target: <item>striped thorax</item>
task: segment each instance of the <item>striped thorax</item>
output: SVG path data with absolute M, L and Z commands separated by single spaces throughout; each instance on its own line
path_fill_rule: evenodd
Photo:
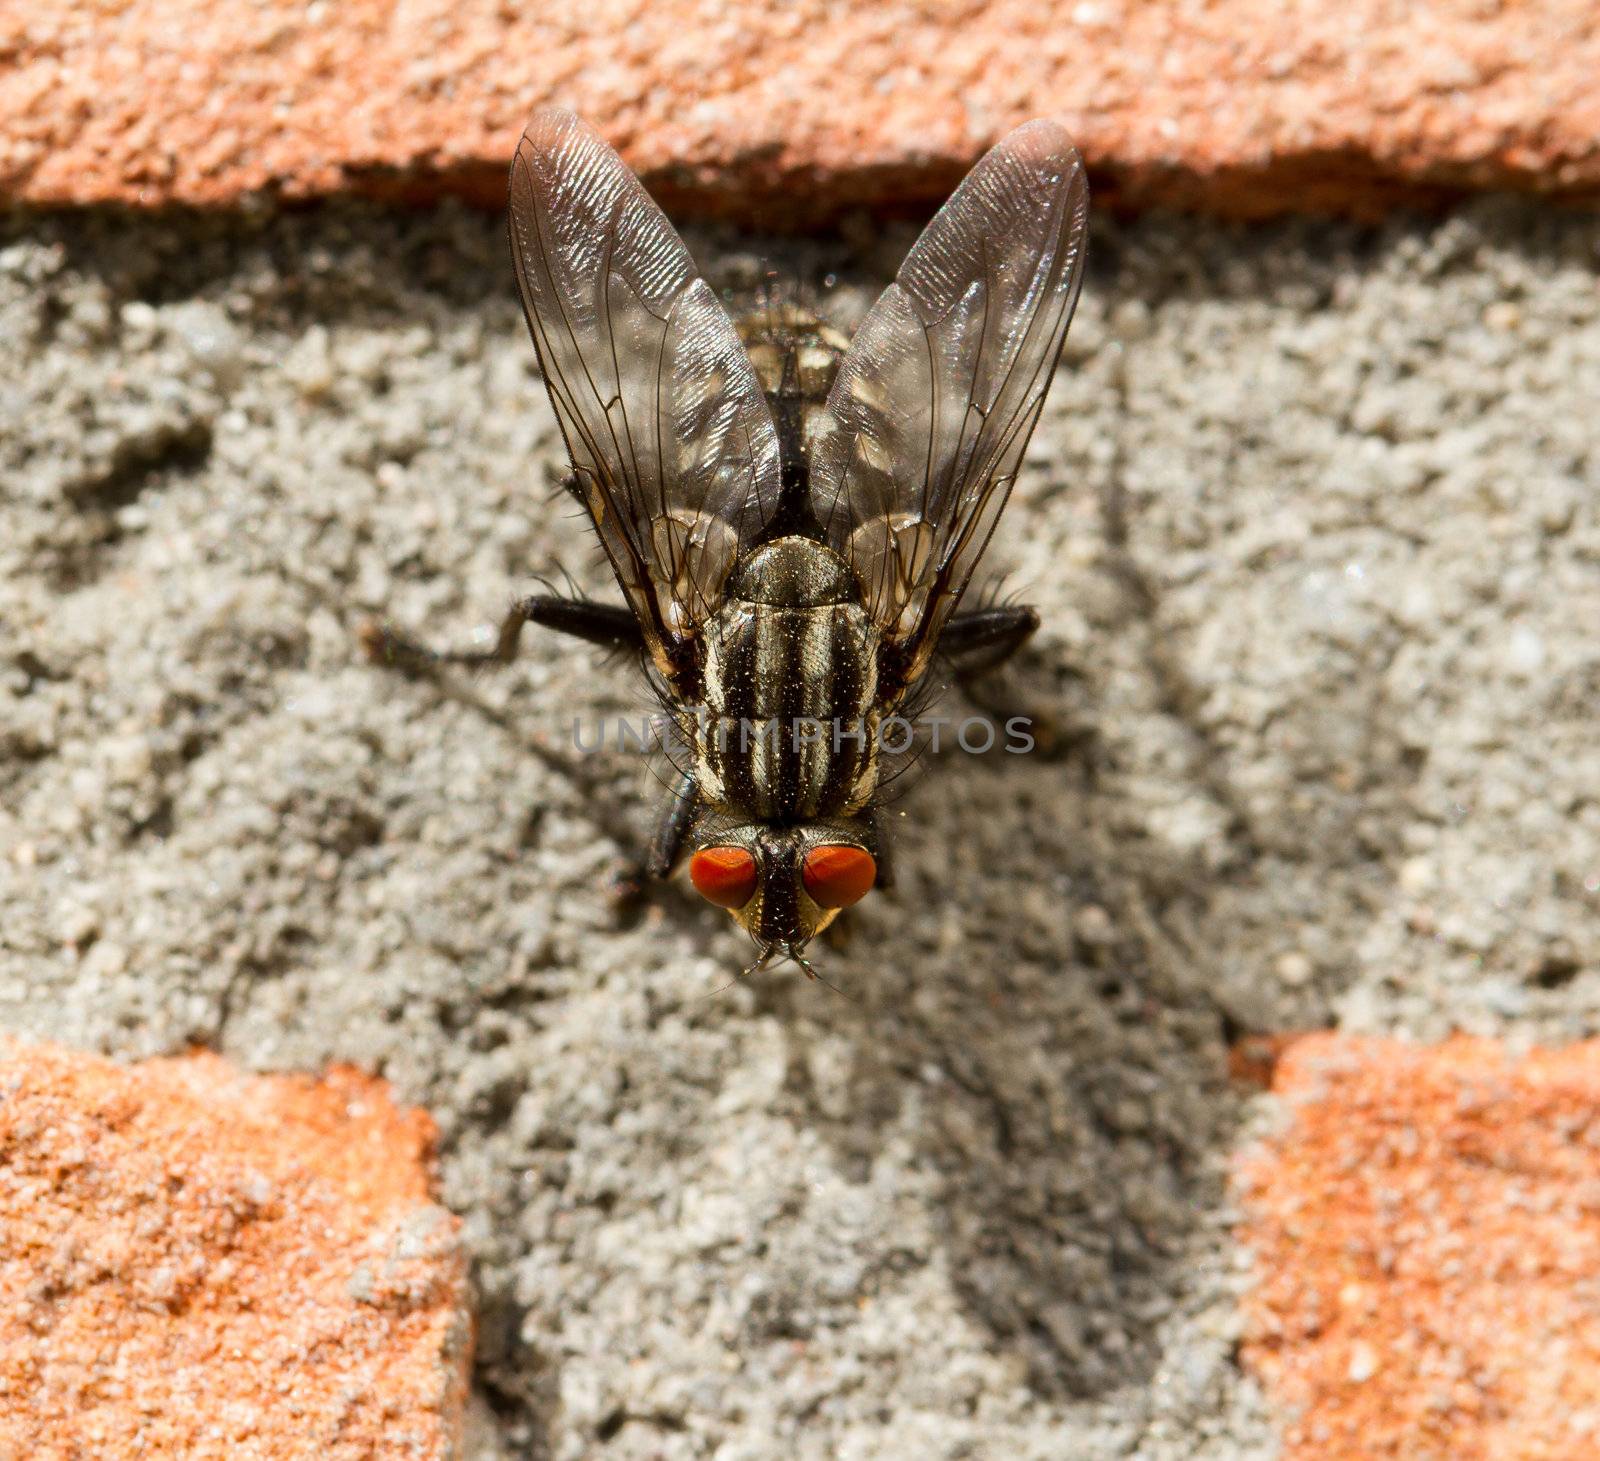
M 756 551 L 739 565 L 727 599 L 706 634 L 705 703 L 695 722 L 695 764 L 706 799 L 745 816 L 778 822 L 851 814 L 867 803 L 876 787 L 878 763 L 877 632 L 859 601 L 854 578 L 844 561 L 825 546 L 801 537 L 784 537 Z

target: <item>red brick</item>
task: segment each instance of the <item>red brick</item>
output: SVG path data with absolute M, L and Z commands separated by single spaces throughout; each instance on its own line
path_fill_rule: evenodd
M 395 1108 L 382 1082 L 346 1069 L 318 1079 L 239 1075 L 218 1057 L 200 1055 L 123 1067 L 78 1052 L 0 1044 L 0 1455 L 22 1457 L 329 1458 L 440 1457 L 452 1454 L 462 1423 L 471 1340 L 466 1277 L 453 1217 L 428 1202 L 432 1127 L 424 1113 Z
M 1494 1041 L 1459 1038 L 1435 1048 L 1318 1034 L 1295 1043 L 1279 1056 L 1273 1087 L 1291 1109 L 1287 1126 L 1243 1164 L 1244 1240 L 1256 1253 L 1257 1283 L 1247 1303 L 1249 1329 L 1243 1356 L 1284 1415 L 1285 1461 L 1499 1461 L 1577 1461 L 1600 1451 L 1600 1041 L 1515 1058 Z
M 256 189 L 302 197 L 341 191 L 422 198 L 447 191 L 498 204 L 517 132 L 534 104 L 557 99 L 588 115 L 674 207 L 768 223 L 806 222 L 855 204 L 937 199 L 989 141 L 1028 116 L 1055 114 L 1073 129 L 1109 196 L 1254 216 L 1320 206 L 1365 212 L 1446 190 L 1501 187 L 1592 197 L 1600 187 L 1600 11 L 1588 0 L 1449 0 L 1420 7 L 1405 0 L 1234 0 L 1178 7 L 1131 0 L 839 3 L 835 0 L 639 5 L 630 0 L 516 7 L 494 0 L 321 0 L 41 0 L 0 10 L 0 193 L 36 202 L 225 203 Z

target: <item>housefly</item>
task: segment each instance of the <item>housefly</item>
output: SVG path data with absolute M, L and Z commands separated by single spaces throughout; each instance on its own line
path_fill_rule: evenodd
M 958 609 L 1015 479 L 1057 364 L 1082 281 L 1088 200 L 1083 162 L 1062 128 L 1041 119 L 1010 133 L 979 162 L 931 222 L 849 342 L 799 310 L 771 311 L 735 326 L 667 219 L 615 152 L 571 112 L 541 109 L 526 127 L 511 168 L 508 233 L 524 312 L 571 460 L 570 490 L 588 514 L 621 589 L 625 607 L 545 594 L 515 604 L 493 651 L 431 658 L 507 660 L 528 621 L 640 655 L 685 753 L 646 860 L 647 874 L 663 879 L 686 860 L 693 887 L 748 930 L 761 951 L 750 972 L 783 955 L 813 973 L 804 951 L 815 935 L 890 873 L 880 797 L 886 762 L 884 728 L 930 687 L 935 656 L 959 678 L 999 664 L 1038 628 L 1035 610 L 1021 606 Z M 386 628 L 370 648 L 388 658 L 426 653 Z

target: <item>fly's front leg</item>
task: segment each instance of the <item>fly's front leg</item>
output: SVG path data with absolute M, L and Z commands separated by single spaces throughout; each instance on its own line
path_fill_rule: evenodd
M 664 807 L 649 849 L 644 868 L 646 875 L 655 880 L 664 880 L 670 875 L 681 854 L 685 838 L 699 804 L 699 786 L 692 771 L 682 771 Z
M 681 854 L 686 836 L 699 806 L 699 786 L 692 772 L 683 770 L 679 775 L 665 803 L 645 857 L 623 872 L 616 881 L 614 891 L 616 902 L 624 910 L 637 906 L 652 884 L 663 881 L 669 877 Z
M 522 599 L 513 604 L 500 625 L 494 646 L 485 650 L 435 652 L 406 635 L 387 622 L 370 621 L 362 626 L 360 636 L 366 655 L 374 663 L 407 671 L 416 671 L 451 664 L 482 668 L 508 664 L 514 659 L 523 626 L 528 623 L 539 624 L 610 649 L 639 650 L 643 642 L 637 622 L 629 609 L 580 599 L 543 595 Z
M 894 886 L 894 860 L 892 838 L 888 823 L 889 815 L 883 807 L 876 807 L 869 814 L 876 851 L 876 861 L 877 869 L 875 885 L 879 890 L 891 890 Z

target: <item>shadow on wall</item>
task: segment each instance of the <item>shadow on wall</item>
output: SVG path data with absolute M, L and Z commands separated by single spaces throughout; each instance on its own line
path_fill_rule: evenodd
M 585 1277 L 607 1244 L 657 1233 L 662 1189 L 701 1173 L 716 1082 L 778 1017 L 788 1068 L 772 1114 L 796 1132 L 819 1131 L 851 1180 L 903 1161 L 905 1228 L 866 1259 L 885 1278 L 934 1265 L 976 1327 L 1050 1399 L 1098 1397 L 1153 1376 L 1166 1323 L 1190 1297 L 1196 1249 L 1224 1203 L 1222 1164 L 1238 1119 L 1225 1056 L 1238 1034 L 1320 1025 L 1361 970 L 1366 932 L 1386 916 L 1432 746 L 1397 688 L 1396 661 L 1435 631 L 1374 611 L 1361 635 L 1305 635 L 1275 622 L 1348 562 L 1408 552 L 1443 583 L 1462 565 L 1430 549 L 1427 490 L 1344 480 L 1350 461 L 1426 459 L 1434 420 L 1367 417 L 1373 376 L 1441 370 L 1454 353 L 1405 271 L 1473 271 L 1444 244 L 1495 228 L 1491 212 L 1471 226 L 1394 224 L 1374 235 L 1322 223 L 1231 233 L 1171 219 L 1097 229 L 1084 308 L 994 558 L 1020 563 L 1046 627 L 1005 685 L 1072 731 L 1060 757 L 947 756 L 905 800 L 897 890 L 852 912 L 850 947 L 821 961 L 856 1003 L 780 972 L 739 997 L 693 1005 L 700 953 L 725 968 L 745 950 L 722 916 L 673 893 L 647 929 L 619 927 L 592 867 L 648 821 L 627 771 L 608 765 L 578 794 L 537 757 L 527 721 L 359 675 L 356 591 L 398 592 L 466 571 L 476 548 L 420 516 L 436 479 L 374 484 L 379 465 L 352 457 L 341 469 L 364 497 L 330 502 L 317 459 L 260 482 L 216 470 L 181 412 L 99 477 L 38 506 L 40 600 L 57 603 L 97 573 L 163 587 L 147 632 L 184 673 L 161 685 L 175 748 L 149 775 L 158 792 L 125 830 L 104 809 L 74 852 L 106 878 L 105 934 L 188 978 L 105 1015 L 151 1040 L 179 1044 L 206 1028 L 287 1063 L 356 1057 L 388 1068 L 442 1114 L 450 1201 L 468 1213 L 484 1294 L 480 1375 L 524 1434 L 555 1424 L 560 1378 L 532 1335 L 559 1328 L 579 1298 L 537 1288 L 544 1269 Z M 398 335 L 431 310 L 435 336 L 377 361 L 360 394 L 447 415 L 432 460 L 483 521 L 540 470 L 492 459 L 476 391 L 542 416 L 498 221 L 450 210 L 401 223 L 374 210 L 332 209 L 266 220 L 73 218 L 59 250 L 118 307 L 231 290 L 249 329 L 276 348 L 323 325 Z M 222 630 L 172 628 L 199 573 L 139 549 L 165 495 L 209 514 L 232 493 L 262 544 L 216 529 L 195 550 L 231 598 Z M 359 437 L 367 427 L 244 350 L 239 370 L 257 373 L 260 441 L 291 455 L 312 416 Z M 794 1273 L 742 1319 L 752 1340 L 803 1336 L 815 1275 Z M 6 787 L 43 800 L 71 745 L 13 759 Z M 1384 272 L 1401 343 L 1364 350 L 1362 299 Z M 1591 242 L 1576 223 L 1535 236 L 1525 256 L 1542 272 Z M 593 1293 L 584 1323 L 631 1326 L 634 1308 L 670 1290 L 642 1279 L 610 1309 Z M 556 534 L 543 517 L 495 550 L 530 575 Z M 843 246 L 781 244 L 776 253 L 822 273 L 851 266 Z M 40 637 L 38 693 L 65 681 L 73 641 Z M 110 1003 L 51 955 L 49 996 Z M 428 373 L 446 347 L 466 359 L 455 395 Z M 307 602 L 300 558 L 351 601 Z M 141 918 L 171 891 L 184 916 L 176 934 Z M 654 1001 L 676 1000 L 676 1049 L 663 1049 Z M 157 873 L 138 906 L 119 904 L 132 868 Z M 284 705 L 336 685 L 310 720 Z M 41 304 L 39 353 L 64 322 Z M 495 797 L 539 794 L 500 822 Z M 245 832 L 225 846 L 217 825 L 236 814 Z M 414 627 L 444 639 L 466 625 L 436 621 Z M 550 843 L 571 881 L 550 888 Z M 110 324 L 95 350 L 124 349 Z

